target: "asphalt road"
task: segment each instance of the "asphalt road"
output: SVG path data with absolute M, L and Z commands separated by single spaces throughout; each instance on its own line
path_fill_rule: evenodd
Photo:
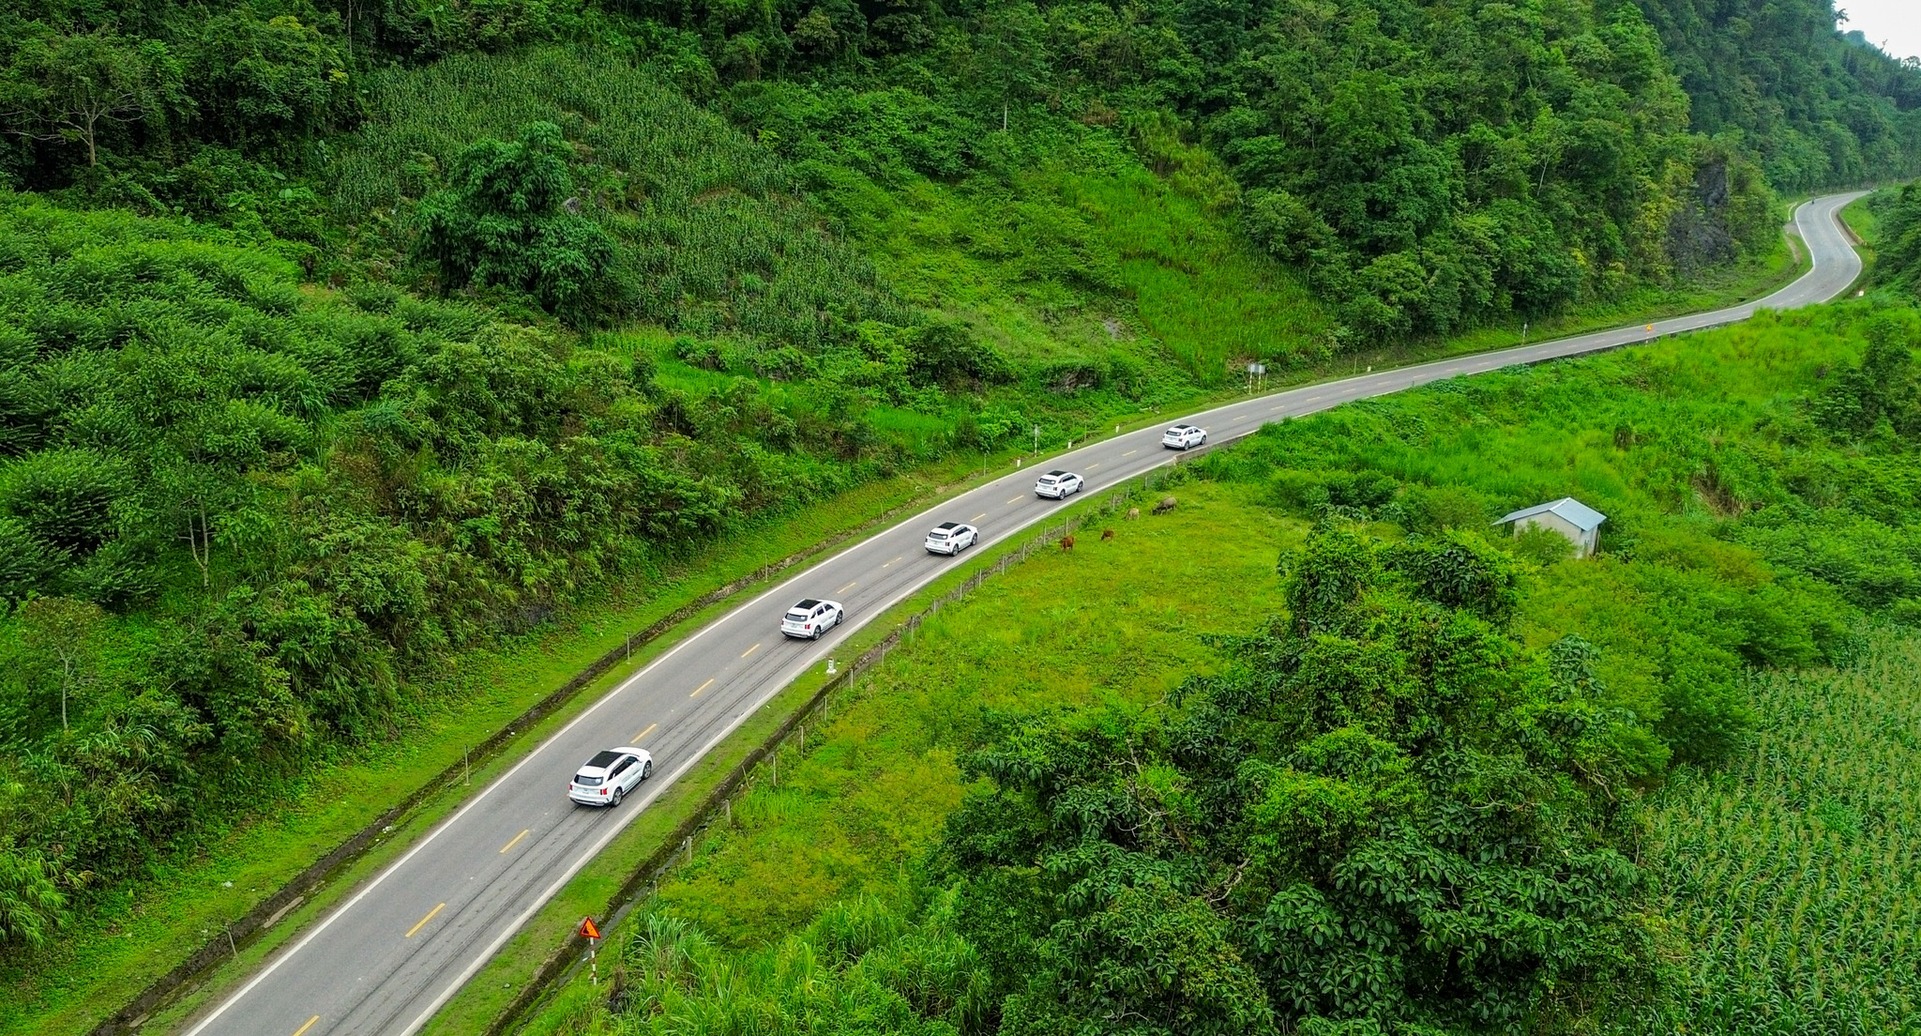
M 232 996 L 190 1024 L 187 1036 L 319 1036 L 412 1034 L 610 839 L 747 716 L 807 668 L 822 665 L 844 637 L 941 573 L 968 561 L 928 555 L 920 545 L 926 530 L 943 519 L 977 524 L 987 544 L 1018 533 L 1066 505 L 1034 496 L 1034 476 L 1055 466 L 1084 474 L 1092 494 L 1169 461 L 1158 427 L 1111 438 L 1011 473 L 867 539 L 715 620 L 628 680 L 551 737 L 276 955 Z M 1660 336 L 1742 320 L 1763 308 L 1788 308 L 1826 301 L 1847 290 L 1861 270 L 1835 216 L 1858 193 L 1815 199 L 1796 211 L 1797 226 L 1815 261 L 1807 275 L 1759 302 L 1708 313 L 1387 371 L 1246 399 L 1190 417 L 1217 443 L 1250 433 L 1262 424 L 1442 379 L 1632 344 Z M 656 774 L 615 810 L 574 807 L 566 796 L 566 783 L 577 766 L 599 749 L 634 743 L 654 753 Z M 784 609 L 804 596 L 838 600 L 847 607 L 847 622 L 819 642 L 785 641 L 777 627 Z

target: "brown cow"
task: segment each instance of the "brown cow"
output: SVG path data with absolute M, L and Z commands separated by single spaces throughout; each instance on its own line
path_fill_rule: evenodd
M 1060 545 L 1064 553 L 1073 551 L 1075 543 L 1075 537 L 1070 534 L 1063 537 L 1060 541 Z
M 1131 507 L 1126 513 L 1126 520 L 1136 520 L 1140 515 L 1140 511 L 1138 507 Z
M 1105 527 L 1100 538 L 1103 541 L 1107 541 L 1113 539 L 1115 534 L 1113 529 Z
M 1176 507 L 1178 502 L 1176 497 L 1169 496 L 1162 499 L 1153 509 L 1153 514 L 1160 515 L 1172 511 Z

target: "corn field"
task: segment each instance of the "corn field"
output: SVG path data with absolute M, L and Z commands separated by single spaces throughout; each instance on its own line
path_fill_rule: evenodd
M 1752 678 L 1753 702 L 1764 723 L 1749 749 L 1722 774 L 1679 775 L 1648 815 L 1644 859 L 1661 897 L 1657 905 L 1674 925 L 1671 988 L 1657 1004 L 1623 1031 L 1767 1034 L 1884 1034 L 1921 1032 L 1921 637 L 1884 633 L 1871 636 L 1857 664 L 1844 670 L 1762 673 Z
M 823 212 L 801 199 L 801 187 L 777 155 L 623 58 L 602 51 L 543 48 L 513 55 L 460 55 L 420 69 L 391 70 L 374 77 L 367 96 L 368 120 L 331 161 L 331 202 L 340 220 L 383 226 L 393 248 L 406 250 L 411 206 L 439 184 L 458 151 L 483 138 L 512 139 L 528 122 L 556 122 L 576 148 L 583 168 L 580 203 L 622 241 L 627 274 L 639 287 L 636 316 L 680 332 L 698 335 L 740 334 L 756 341 L 815 347 L 844 344 L 862 319 L 904 325 L 915 321 L 909 308 L 880 286 L 867 258 L 833 233 Z

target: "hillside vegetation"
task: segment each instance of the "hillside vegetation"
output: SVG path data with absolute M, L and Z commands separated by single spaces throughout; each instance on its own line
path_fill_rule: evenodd
M 1835 33 L 1835 9 L 1828 4 L 1775 0 L 1637 0 L 1637 5 L 1657 29 L 1691 101 L 1691 125 L 1697 132 L 1723 140 L 1740 140 L 1758 159 L 1769 182 L 1782 191 L 1799 192 L 1830 185 L 1859 183 L 1914 174 L 1913 154 L 1919 128 L 1911 114 L 1921 106 L 1921 85 L 1913 67 L 1878 50 L 1858 32 Z
M 1781 189 L 1916 169 L 1915 71 L 1862 60 L 1825 64 L 1819 102 L 1718 59 L 1686 74 L 1657 17 L 1627 3 L 1211 5 L 1191 2 L 676 5 L 529 0 L 447 5 L 326 0 L 0 0 L 0 725 L 0 963 L 26 986 L 54 961 L 68 924 L 324 761 L 350 759 L 417 713 L 426 676 L 464 649 L 532 628 L 768 517 L 934 459 L 1056 441 L 1229 386 L 1251 359 L 1300 376 L 1344 359 L 1441 348 L 1443 335 L 1602 310 L 1774 252 Z M 1784 170 L 1764 119 L 1746 137 L 1701 121 L 1704 98 L 1726 94 L 1792 110 L 1845 164 Z M 1792 18 L 1744 20 L 1744 46 L 1764 56 L 1829 43 L 1819 0 L 1801 0 Z M 1831 653 L 1830 625 L 1810 621 L 1708 646 L 1765 662 Z M 1870 365 L 1833 404 L 1858 435 L 1879 427 L 1887 370 Z M 1541 689 L 1525 680 L 1501 700 L 1519 709 Z M 1651 703 L 1668 693 L 1643 680 L 1625 685 Z M 1570 838 L 1593 820 L 1571 799 Z
M 736 808 L 737 823 L 672 880 L 617 942 L 616 993 L 570 988 L 530 1031 L 549 1033 L 809 1032 L 857 1016 L 902 1032 L 1445 1032 L 1905 1032 L 1917 951 L 1899 885 L 1913 796 L 1864 774 L 1904 772 L 1915 745 L 1901 733 L 1921 588 L 1921 528 L 1904 512 L 1915 471 L 1921 312 L 1879 304 L 1779 317 L 1625 353 L 1432 386 L 1272 427 L 1189 468 L 1181 511 L 1075 555 L 1038 558 L 939 619 L 867 681 L 800 760 Z M 1511 507 L 1570 492 L 1608 513 L 1601 556 L 1577 560 L 1554 534 L 1485 540 L 1488 521 Z M 1249 571 L 1248 539 L 1280 549 L 1279 578 Z M 1272 615 L 1222 632 L 1226 603 L 1241 599 Z M 1006 672 L 1042 674 L 1007 689 Z

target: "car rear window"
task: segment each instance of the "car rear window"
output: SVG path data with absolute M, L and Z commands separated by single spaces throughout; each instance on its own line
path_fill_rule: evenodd
M 929 533 L 929 539 L 944 539 L 948 537 L 948 532 L 941 530 L 935 530 Z
M 1041 484 L 1054 484 L 1059 480 L 1052 476 L 1046 476 L 1039 480 Z
M 598 786 L 602 781 L 601 777 L 592 776 L 585 774 L 577 774 L 574 779 L 575 783 L 582 786 Z
M 799 622 L 803 622 L 810 618 L 810 613 L 802 611 L 790 611 L 786 617 L 789 621 Z

